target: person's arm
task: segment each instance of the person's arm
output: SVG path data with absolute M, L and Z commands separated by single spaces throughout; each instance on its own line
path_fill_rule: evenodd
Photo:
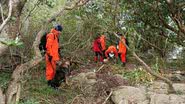
M 46 47 L 46 53 L 50 56 L 52 56 L 52 47 L 54 39 L 54 38 L 53 34 L 48 34 L 46 40 L 47 38 Z
M 129 45 L 129 43 L 127 38 L 125 38 L 126 44 L 128 47 Z
M 108 53 L 109 53 L 107 49 L 105 52 L 106 59 L 107 57 L 108 59 Z
M 115 57 L 118 58 L 118 52 L 116 51 L 114 51 Z

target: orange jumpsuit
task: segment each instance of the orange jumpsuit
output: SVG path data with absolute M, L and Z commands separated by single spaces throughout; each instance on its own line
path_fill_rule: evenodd
M 58 42 L 59 31 L 55 30 L 56 29 L 51 29 L 50 33 L 48 34 L 47 35 L 46 40 L 47 38 L 46 47 L 46 53 L 45 57 L 46 61 L 46 79 L 48 80 L 52 80 L 54 78 L 56 71 L 56 61 L 59 61 L 60 57 L 59 59 L 59 40 Z M 53 59 L 49 60 L 49 56 L 53 57 L 51 58 Z
M 100 40 L 101 46 L 101 50 L 103 54 L 103 58 L 105 58 L 105 54 L 106 46 L 106 41 L 105 37 L 106 39 L 105 35 L 101 35 Z
M 106 50 L 106 46 L 105 35 L 102 35 L 100 38 L 101 48 L 102 46 L 102 51 L 105 51 Z
M 105 52 L 105 56 L 108 57 L 108 54 L 112 51 L 117 59 L 118 57 L 118 53 L 116 47 L 112 45 L 113 46 L 109 46 L 107 50 Z
M 120 55 L 120 56 L 122 63 L 125 63 L 126 61 L 126 46 L 122 43 L 123 41 L 126 45 L 126 41 L 124 37 L 122 36 L 121 35 L 121 40 L 119 41 L 118 48 L 119 46 L 118 52 Z

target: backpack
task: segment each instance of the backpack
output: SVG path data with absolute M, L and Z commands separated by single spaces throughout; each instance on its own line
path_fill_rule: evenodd
M 46 51 L 46 47 L 47 39 L 46 40 L 48 32 L 45 32 L 41 38 L 39 46 L 39 49 L 44 55 Z

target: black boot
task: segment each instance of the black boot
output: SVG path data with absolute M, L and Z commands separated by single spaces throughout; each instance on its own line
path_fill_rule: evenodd
M 125 67 L 126 63 L 124 62 L 123 61 L 122 66 Z
M 48 80 L 47 82 L 48 86 L 50 86 L 51 88 L 52 84 L 51 80 Z

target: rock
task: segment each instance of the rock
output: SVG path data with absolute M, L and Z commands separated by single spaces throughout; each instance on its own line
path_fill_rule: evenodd
M 133 87 L 129 86 L 121 86 L 123 87 L 119 87 L 119 88 L 114 90 L 111 97 L 112 101 L 116 104 L 127 104 L 131 103 L 136 104 L 147 104 L 148 101 L 147 101 L 145 93 L 146 93 L 145 91 L 138 88 Z
M 176 92 L 177 90 L 177 93 L 185 94 L 185 84 L 180 83 L 177 83 L 173 84 L 173 86 L 175 90 Z
M 96 73 L 92 72 L 87 72 L 86 75 L 87 79 L 96 79 Z
M 76 76 L 72 78 L 74 79 L 72 80 L 80 82 L 85 82 L 86 78 L 86 77 L 85 73 L 81 73 Z
M 161 94 L 153 94 L 153 96 L 152 94 L 150 98 L 151 100 L 150 104 L 185 104 L 185 101 L 183 97 L 179 95 L 180 96 L 172 94 L 171 95 Z
M 185 76 L 183 74 L 179 73 L 174 73 L 176 74 L 169 74 L 169 76 L 168 76 L 171 81 L 178 82 L 185 81 Z
M 96 79 L 89 79 L 85 81 L 87 82 L 85 83 L 92 85 L 96 83 L 97 82 Z
M 169 88 L 167 84 L 163 82 L 154 82 L 149 86 L 148 90 L 148 94 L 154 93 L 163 94 L 168 94 L 168 88 Z
M 128 85 L 128 81 L 122 78 L 124 77 L 116 75 L 102 74 L 97 74 L 97 79 L 100 79 L 106 82 L 110 88 L 114 88 L 115 87 Z

